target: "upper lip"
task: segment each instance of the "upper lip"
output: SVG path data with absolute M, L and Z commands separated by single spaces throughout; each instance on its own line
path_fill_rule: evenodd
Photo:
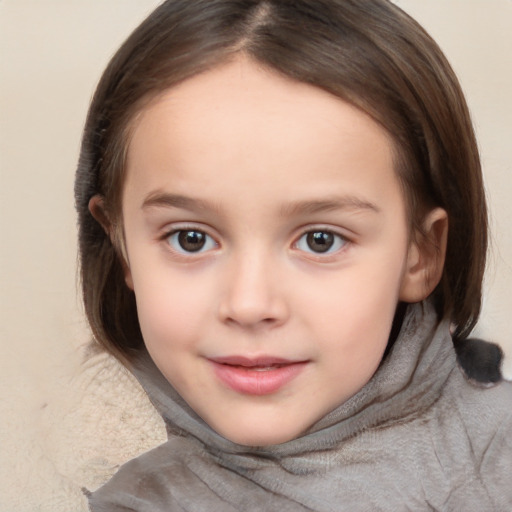
M 218 364 L 247 367 L 262 367 L 281 366 L 302 363 L 307 362 L 304 360 L 292 360 L 278 357 L 270 356 L 249 357 L 237 355 L 233 355 L 231 356 L 210 358 L 210 360 Z

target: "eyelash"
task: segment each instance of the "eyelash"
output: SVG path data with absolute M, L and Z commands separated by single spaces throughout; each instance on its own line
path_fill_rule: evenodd
M 303 232 L 294 244 L 294 247 L 317 258 L 326 258 L 331 257 L 335 254 L 343 250 L 350 241 L 344 236 L 331 229 L 323 228 L 311 228 Z M 316 237 L 320 244 L 327 242 L 327 243 L 332 242 L 332 244 L 323 251 L 314 251 L 309 245 L 309 243 L 316 240 L 309 238 L 315 236 L 313 235 L 323 235 L 320 237 Z M 302 248 L 298 245 L 303 241 L 308 245 L 308 248 Z M 333 246 L 335 250 L 331 250 Z
M 184 226 L 167 232 L 162 238 L 169 246 L 174 253 L 185 256 L 191 256 L 201 254 L 218 247 L 219 245 L 212 236 L 208 234 L 205 230 L 194 227 L 188 227 Z M 179 241 L 180 235 L 192 234 L 193 233 L 202 236 L 205 243 L 196 250 L 186 250 L 182 245 L 183 240 Z
M 309 257 L 325 260 L 344 250 L 351 241 L 333 229 L 321 228 L 310 228 L 302 232 L 301 234 L 292 245 L 293 249 L 297 250 L 310 255 Z M 186 257 L 191 257 L 205 253 L 219 247 L 219 243 L 203 229 L 191 226 L 183 226 L 172 230 L 164 234 L 161 239 L 167 243 L 171 251 L 179 256 Z M 189 235 L 194 233 L 203 238 L 204 242 L 197 250 L 188 250 L 183 247 L 184 240 L 179 240 L 182 235 Z M 315 235 L 322 235 L 316 237 L 317 241 L 320 245 L 325 244 L 330 245 L 324 250 L 316 251 L 311 248 L 310 244 L 315 242 Z M 307 247 L 303 246 L 307 243 Z

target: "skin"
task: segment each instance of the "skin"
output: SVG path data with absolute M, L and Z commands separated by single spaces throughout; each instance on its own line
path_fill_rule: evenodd
M 393 168 L 392 143 L 386 131 L 361 111 L 320 89 L 289 79 L 242 58 L 192 78 L 164 93 L 143 110 L 135 121 L 129 149 L 122 209 L 126 253 L 125 270 L 126 284 L 135 291 L 141 328 L 148 351 L 161 371 L 193 409 L 216 431 L 239 445 L 271 445 L 294 439 L 361 389 L 371 379 L 383 356 L 398 301 L 422 301 L 438 283 L 442 269 L 447 224 L 445 211 L 436 208 L 426 217 L 424 226 L 438 251 L 425 250 L 412 241 L 403 193 Z M 266 356 L 300 363 L 297 375 L 273 392 L 260 394 L 240 392 L 219 379 L 214 360 L 239 355 L 254 361 Z M 333 245 L 321 253 L 306 233 L 333 239 Z M 199 251 L 185 250 L 179 240 L 197 240 L 197 232 L 206 241 Z M 111 231 L 103 213 L 101 198 L 91 200 L 91 211 Z

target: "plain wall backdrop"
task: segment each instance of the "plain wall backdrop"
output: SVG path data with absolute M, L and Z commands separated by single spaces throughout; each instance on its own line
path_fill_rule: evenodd
M 109 58 L 129 33 L 159 2 L 155 0 L 0 0 L 0 340 L 1 345 L 0 378 L 1 399 L 7 409 L 0 432 L 0 443 L 11 443 L 29 429 L 38 430 L 30 421 L 33 407 L 43 407 L 46 395 L 64 382 L 58 377 L 76 355 L 76 349 L 89 339 L 77 290 L 75 214 L 73 204 L 73 182 L 82 128 L 88 105 L 96 83 Z M 510 226 L 512 187 L 512 0 L 396 0 L 397 4 L 418 20 L 440 44 L 458 74 L 472 113 L 480 147 L 489 200 L 493 238 L 486 281 L 485 306 L 478 333 L 501 344 L 512 358 L 512 230 Z M 16 389 L 16 399 L 12 398 L 12 389 Z

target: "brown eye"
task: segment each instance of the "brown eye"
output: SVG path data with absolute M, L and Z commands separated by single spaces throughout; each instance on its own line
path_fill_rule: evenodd
M 329 250 L 333 246 L 334 242 L 334 235 L 329 232 L 318 231 L 316 232 L 311 232 L 307 234 L 306 242 L 309 248 L 314 252 L 323 253 Z
M 303 234 L 296 244 L 296 248 L 304 252 L 317 254 L 330 253 L 336 252 L 344 247 L 347 242 L 347 240 L 342 236 L 333 232 L 325 230 L 313 230 Z
M 196 252 L 200 250 L 204 247 L 205 243 L 205 237 L 204 233 L 197 231 L 181 231 L 178 235 L 178 240 L 180 247 L 184 250 L 188 252 Z
M 180 230 L 173 233 L 167 238 L 167 241 L 174 250 L 181 253 L 197 253 L 212 249 L 216 245 L 213 239 L 205 233 L 198 230 L 190 229 L 188 230 Z

